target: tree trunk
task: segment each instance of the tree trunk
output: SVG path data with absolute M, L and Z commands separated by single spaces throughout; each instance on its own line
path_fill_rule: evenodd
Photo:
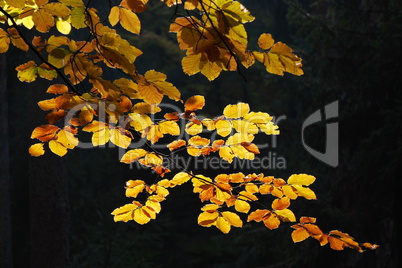
M 47 151 L 42 157 L 30 157 L 29 162 L 30 233 L 31 250 L 30 253 L 31 267 L 35 268 L 50 267 L 55 268 L 70 267 L 69 254 L 69 206 L 66 161 L 66 157 L 61 158 L 51 153 L 46 144 L 45 146 Z M 30 84 L 29 112 L 31 119 L 29 124 L 31 130 L 38 126 L 47 124 L 36 102 L 41 100 L 51 98 L 45 92 L 49 84 L 42 79 Z
M 1 53 L 0 58 L 0 267 L 8 268 L 13 266 L 12 255 L 11 217 L 10 212 L 10 196 L 9 192 L 10 184 L 9 157 L 9 146 L 8 123 L 7 83 L 6 64 L 6 55 Z

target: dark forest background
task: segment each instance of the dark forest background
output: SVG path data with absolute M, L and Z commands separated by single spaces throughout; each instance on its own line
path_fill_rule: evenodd
M 298 77 L 287 75 L 280 77 L 266 73 L 262 65 L 241 72 L 248 80 L 235 73 L 225 73 L 211 83 L 199 74 L 189 78 L 181 72 L 180 61 L 183 54 L 178 48 L 175 35 L 168 33 L 169 20 L 174 12 L 157 1 L 150 1 L 148 11 L 140 14 L 143 24 L 141 37 L 125 36 L 143 51 L 136 64 L 141 74 L 151 68 L 166 73 L 169 80 L 182 91 L 184 99 L 195 94 L 206 95 L 205 111 L 210 116 L 218 115 L 226 105 L 241 101 L 248 102 L 254 111 L 264 111 L 276 116 L 287 116 L 279 124 L 281 132 L 276 145 L 262 150 L 261 156 L 275 155 L 286 159 L 286 169 L 277 168 L 242 171 L 268 174 L 285 178 L 294 173 L 307 173 L 318 177 L 312 187 L 319 199 L 315 201 L 297 200 L 291 208 L 297 216 L 317 216 L 319 226 L 325 231 L 337 229 L 348 233 L 361 242 L 371 242 L 381 245 L 377 250 L 360 253 L 350 249 L 338 252 L 311 239 L 295 244 L 291 241 L 289 225 L 284 224 L 278 230 L 270 231 L 260 223 L 248 223 L 242 229 L 236 228 L 226 235 L 215 228 L 204 228 L 197 225 L 197 217 L 202 205 L 190 185 L 174 188 L 167 200 L 162 203 L 162 211 L 155 220 L 142 227 L 134 222 L 114 223 L 110 211 L 131 201 L 124 196 L 124 183 L 130 179 L 145 179 L 150 176 L 147 170 L 130 169 L 127 165 L 119 163 L 117 149 L 75 149 L 62 158 L 48 153 L 39 158 L 29 157 L 27 150 L 32 143 L 29 137 L 33 128 L 46 123 L 42 112 L 36 104 L 39 99 L 51 98 L 44 93 L 49 83 L 41 80 L 27 85 L 18 81 L 14 67 L 33 58 L 19 50 L 1 56 L 0 93 L 0 211 L 0 267 L 273 267 L 398 267 L 400 248 L 399 236 L 402 146 L 401 141 L 402 103 L 401 95 L 402 3 L 396 0 L 284 0 L 258 1 L 244 0 L 244 4 L 257 19 L 247 27 L 250 34 L 250 45 L 254 44 L 261 33 L 270 32 L 277 41 L 282 41 L 292 47 L 303 60 L 305 75 Z M 333 101 L 339 101 L 339 117 L 330 122 L 339 122 L 339 166 L 331 167 L 311 156 L 303 146 L 301 136 L 302 124 L 309 115 Z M 325 152 L 325 121 L 305 129 L 306 142 L 309 146 Z M 211 176 L 220 172 L 236 172 L 240 170 L 199 170 L 194 171 Z M 260 137 L 260 142 L 271 142 L 270 137 Z M 100 12 L 106 12 L 101 5 Z

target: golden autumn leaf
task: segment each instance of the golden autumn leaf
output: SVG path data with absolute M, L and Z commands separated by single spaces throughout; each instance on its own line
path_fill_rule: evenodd
M 175 175 L 171 181 L 174 185 L 180 185 L 185 183 L 191 179 L 192 178 L 188 173 L 184 172 L 180 172 Z
M 128 9 L 124 8 L 119 8 L 119 21 L 123 28 L 135 34 L 139 34 L 141 29 L 141 23 L 138 17 L 135 13 Z
M 144 157 L 148 152 L 146 150 L 142 149 L 132 149 L 134 150 L 127 151 L 122 157 L 120 161 L 120 162 L 127 163 L 131 163 L 139 159 L 140 158 Z
M 122 148 L 126 149 L 130 144 L 132 140 L 132 138 L 129 132 L 128 131 L 121 128 L 111 128 L 110 131 L 110 141 L 114 144 Z
M 191 111 L 200 110 L 204 107 L 205 103 L 205 99 L 204 96 L 198 95 L 194 96 L 193 96 L 187 99 L 184 105 L 186 111 Z
M 158 124 L 160 130 L 163 134 L 167 134 L 174 135 L 176 136 L 180 134 L 180 129 L 178 125 L 175 121 L 164 121 Z
M 295 222 L 296 220 L 296 218 L 293 212 L 289 209 L 283 209 L 281 210 L 276 210 L 275 213 L 279 218 L 281 221 L 286 222 Z
M 37 156 L 35 157 L 43 155 L 45 153 L 44 148 L 44 144 L 42 143 L 37 143 L 32 145 L 31 145 L 29 149 L 29 154 L 32 156 Z
M 50 140 L 49 145 L 49 149 L 55 154 L 61 157 L 67 154 L 67 148 L 62 144 L 55 140 Z
M 51 85 L 47 90 L 46 93 L 59 94 L 69 93 L 68 92 L 68 87 L 66 85 L 60 84 L 53 84 L 55 85 Z
M 132 197 L 136 198 L 140 192 L 141 193 L 144 190 L 146 186 L 144 181 L 140 180 L 130 180 L 126 182 L 126 196 L 128 197 Z
M 45 142 L 54 139 L 56 136 L 56 132 L 60 130 L 59 129 L 57 126 L 51 125 L 41 125 L 43 126 L 36 127 L 33 131 L 31 135 L 31 139 L 38 139 L 43 142 Z
M 179 139 L 181 140 L 177 140 L 172 142 L 167 145 L 167 146 L 171 152 L 172 151 L 182 147 L 186 145 L 186 142 L 187 141 Z
M 187 123 L 186 126 L 185 131 L 190 135 L 196 135 L 202 132 L 203 128 L 202 129 L 202 124 L 197 124 L 193 122 L 189 122 L 191 123 Z
M 258 39 L 258 45 L 264 50 L 269 50 L 267 49 L 271 48 L 275 41 L 274 40 L 271 34 L 264 33 L 263 35 L 262 33 Z
M 283 198 L 278 198 L 273 201 L 272 204 L 272 208 L 275 210 L 281 210 L 285 209 L 290 206 L 290 201 L 289 197 L 281 197 Z
M 293 185 L 298 185 L 307 186 L 311 184 L 315 181 L 316 178 L 313 176 L 305 174 L 293 174 L 288 178 L 287 183 Z
M 303 241 L 309 237 L 310 237 L 310 235 L 306 229 L 302 228 L 298 228 L 294 230 L 291 235 L 293 242 L 295 243 Z
M 223 137 L 225 137 L 229 135 L 232 131 L 232 125 L 230 121 L 226 120 L 222 119 L 224 120 L 219 120 L 219 121 L 215 123 L 216 130 L 219 135 Z
M 235 119 L 243 117 L 250 111 L 250 108 L 248 104 L 246 103 L 237 103 L 239 104 L 229 105 L 228 105 L 224 108 L 223 113 L 226 118 L 231 118 Z

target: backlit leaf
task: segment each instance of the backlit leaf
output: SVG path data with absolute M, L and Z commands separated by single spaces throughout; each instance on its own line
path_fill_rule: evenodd
M 132 149 L 134 150 L 127 151 L 123 156 L 120 161 L 120 162 L 127 163 L 131 163 L 137 160 L 142 157 L 144 157 L 147 153 L 148 152 L 143 149 Z
M 32 156 L 37 156 L 35 157 L 43 155 L 45 153 L 44 148 L 44 144 L 42 143 L 37 143 L 32 145 L 31 145 L 29 149 L 29 154 Z
M 309 237 L 310 235 L 307 231 L 306 229 L 302 228 L 298 228 L 294 230 L 291 235 L 293 242 L 295 243 L 303 241 Z
M 232 105 L 227 105 L 224 109 L 223 113 L 226 118 L 234 118 L 234 119 L 243 117 L 244 116 L 250 111 L 250 108 L 248 104 L 246 103 L 240 103 Z
M 138 17 L 135 13 L 130 10 L 123 8 L 119 8 L 119 21 L 123 28 L 135 34 L 139 34 L 141 29 L 141 25 L 140 21 Z
M 175 150 L 186 145 L 186 141 L 184 140 L 178 140 L 174 141 L 168 144 L 167 146 L 171 152 L 172 151 Z
M 198 95 L 194 96 L 193 96 L 186 100 L 185 104 L 184 104 L 186 112 L 187 111 L 192 111 L 199 110 L 203 108 L 205 104 L 205 100 L 204 96 Z
M 57 141 L 55 140 L 51 140 L 49 143 L 49 149 L 55 154 L 61 157 L 65 155 L 67 152 L 67 148 L 63 145 Z
M 288 178 L 287 183 L 293 185 L 300 185 L 307 186 L 311 184 L 315 181 L 316 178 L 313 176 L 305 174 L 293 174 Z

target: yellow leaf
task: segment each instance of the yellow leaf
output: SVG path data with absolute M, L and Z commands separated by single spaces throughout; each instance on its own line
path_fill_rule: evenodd
M 223 108 L 223 115 L 227 118 L 239 118 L 245 116 L 250 110 L 250 106 L 246 103 L 239 102 L 238 104 L 231 104 L 226 106 L 224 110 Z
M 228 147 L 220 147 L 219 152 L 219 156 L 226 161 L 228 161 L 230 164 L 233 160 L 233 159 L 235 156 L 232 150 Z
M 72 149 L 77 146 L 79 142 L 77 138 L 74 135 L 74 134 L 64 129 L 57 133 L 57 141 L 65 147 L 69 149 Z
M 45 100 L 38 102 L 38 105 L 43 111 L 47 111 L 56 109 L 56 100 L 54 99 L 47 99 L 49 100 Z
M 305 197 L 307 199 L 317 199 L 315 193 L 309 188 L 298 185 L 293 185 L 293 187 L 297 190 L 297 194 L 300 196 Z
M 137 103 L 133 106 L 132 111 L 134 113 L 142 114 L 147 113 L 154 114 L 162 110 L 161 109 L 161 108 L 157 106 L 149 104 L 144 102 L 139 102 L 141 103 Z
M 226 219 L 222 217 L 218 217 L 215 223 L 216 227 L 224 233 L 226 234 L 230 232 L 231 228 L 231 226 L 230 224 Z
M 200 148 L 192 146 L 188 146 L 187 149 L 187 153 L 192 156 L 197 157 L 201 155 L 202 154 L 202 150 Z
M 284 209 L 280 210 L 276 210 L 275 212 L 279 217 L 282 221 L 287 222 L 295 222 L 296 220 L 296 218 L 294 214 L 291 210 L 287 209 Z
M 243 117 L 243 120 L 251 122 L 257 124 L 264 124 L 269 123 L 272 119 L 272 118 L 268 113 L 258 112 L 250 112 Z
M 229 224 L 234 226 L 237 227 L 242 227 L 243 225 L 243 223 L 239 216 L 235 213 L 227 211 L 223 211 L 221 215 Z
M 175 175 L 171 181 L 172 183 L 176 185 L 180 185 L 187 182 L 187 181 L 191 179 L 191 177 L 188 173 L 182 172 L 180 172 Z
M 135 13 L 128 9 L 124 8 L 119 8 L 119 21 L 123 28 L 135 34 L 139 34 L 141 29 L 141 25 L 140 21 L 138 17 Z
M 157 166 L 162 165 L 163 161 L 163 158 L 161 156 L 157 155 L 154 153 L 148 153 L 145 157 L 145 161 L 146 165 L 155 166 Z
M 288 185 L 283 185 L 285 186 L 282 186 L 283 193 L 288 197 L 291 199 L 296 199 L 298 196 L 293 189 L 292 186 Z
M 37 67 L 34 61 L 30 61 L 26 63 L 18 66 L 16 69 L 18 72 L 18 74 L 17 74 L 20 81 L 29 83 L 35 81 L 37 77 L 38 73 Z
M 32 145 L 31 145 L 29 149 L 29 154 L 32 156 L 37 156 L 35 157 L 43 155 L 45 153 L 44 148 L 44 144 L 42 143 L 37 143 Z
M 55 140 L 51 140 L 49 143 L 49 149 L 55 154 L 61 157 L 65 155 L 67 152 L 67 148 L 63 145 L 57 141 Z
M 115 26 L 119 21 L 120 14 L 119 11 L 119 7 L 117 6 L 113 6 L 110 10 L 110 12 L 108 18 L 111 25 L 111 26 Z
M 262 132 L 263 131 L 265 134 L 270 135 L 276 135 L 280 133 L 279 129 L 278 131 L 278 127 L 276 124 L 275 126 L 273 122 L 269 122 L 265 124 L 258 124 L 258 126 Z
M 219 209 L 219 205 L 213 204 L 208 204 L 204 206 L 201 209 L 204 211 L 209 212 L 213 212 Z M 197 177 L 200 177 L 198 174 Z
M 180 100 L 181 94 L 179 90 L 169 82 L 165 81 L 167 77 L 165 74 L 158 72 L 154 70 L 149 70 L 144 75 L 147 80 L 153 83 L 154 86 L 161 92 L 166 95 L 171 99 L 175 100 L 176 101 Z
M 127 151 L 122 157 L 120 161 L 120 162 L 127 163 L 131 163 L 137 160 L 142 157 L 144 157 L 147 153 L 148 152 L 143 149 L 132 149 L 134 150 Z
M 202 212 L 198 217 L 197 221 L 199 225 L 203 226 L 208 227 L 213 225 L 217 219 L 219 215 L 220 214 L 216 211 L 212 212 Z
M 165 121 L 158 124 L 161 132 L 164 134 L 177 135 L 181 134 L 180 133 L 180 129 L 177 123 L 173 121 Z
M 202 124 L 199 125 L 193 122 L 189 122 L 191 123 L 187 123 L 186 126 L 185 131 L 190 135 L 196 135 L 202 132 Z
M 200 122 L 207 128 L 207 130 L 211 131 L 215 129 L 215 124 L 213 120 L 209 119 L 204 119 Z
M 313 176 L 305 174 L 293 174 L 288 178 L 287 183 L 293 185 L 302 185 L 307 186 L 311 184 L 315 181 L 316 178 Z
M 172 142 L 167 145 L 167 147 L 168 147 L 170 151 L 172 151 L 179 148 L 184 146 L 186 145 L 186 141 L 179 139 L 181 140 L 177 140 Z
M 130 121 L 130 125 L 137 131 L 142 131 L 146 129 L 152 125 L 152 122 L 149 116 L 144 114 L 140 114 L 133 113 L 129 114 L 129 116 L 132 121 Z
M 295 243 L 303 241 L 309 237 L 310 236 L 308 232 L 303 228 L 298 228 L 294 230 L 291 235 L 293 242 Z
M 245 213 L 249 213 L 247 212 L 249 211 L 251 207 L 249 203 L 246 201 L 239 199 L 238 198 L 235 202 L 235 210 L 239 212 Z
M 114 144 L 120 147 L 125 149 L 130 145 L 132 138 L 126 135 L 126 133 L 124 133 L 122 129 L 114 128 L 115 129 L 110 129 L 110 141 Z
M 202 61 L 201 63 L 202 53 L 197 53 L 199 54 L 194 54 L 188 55 L 182 59 L 182 66 L 184 73 L 191 76 L 201 71 L 204 65 L 204 64 Z
M 138 205 L 134 204 L 127 204 L 119 208 L 117 208 L 110 214 L 114 215 L 114 220 L 115 222 L 119 221 L 123 221 L 126 222 L 133 219 L 133 211 L 138 208 Z
M 160 104 L 163 98 L 163 94 L 159 92 L 157 88 L 152 83 L 146 82 L 147 83 L 142 83 L 138 84 L 138 92 L 139 92 L 142 99 L 146 102 L 150 104 Z
M 205 138 L 203 138 L 199 136 L 193 136 L 193 137 L 189 139 L 188 143 L 189 145 L 198 146 L 207 146 L 210 142 L 210 140 Z
M 146 211 L 143 207 L 142 207 L 135 210 L 134 211 L 133 220 L 142 225 L 148 223 L 151 219 L 150 215 Z
M 71 23 L 67 20 L 62 19 L 64 18 L 57 18 L 56 21 L 56 27 L 59 32 L 63 34 L 68 35 L 71 31 Z
M 93 145 L 96 146 L 100 146 L 104 145 L 109 141 L 110 137 L 110 133 L 109 128 L 105 128 L 93 133 L 91 140 Z
M 163 133 L 160 131 L 160 127 L 157 125 L 152 125 L 148 130 L 146 137 L 152 144 L 156 143 L 159 139 L 163 137 Z M 143 137 L 145 134 L 144 132 Z
M 220 136 L 226 137 L 231 133 L 232 129 L 232 125 L 230 121 L 226 120 L 220 120 L 215 124 L 217 132 Z
M 136 198 L 140 192 L 141 193 L 145 188 L 145 182 L 141 180 L 134 180 L 136 181 L 131 180 L 126 182 L 126 193 L 125 193 L 127 197 L 132 197 Z
M 233 126 L 237 132 L 249 134 L 257 134 L 259 130 L 258 129 L 257 125 L 254 124 L 250 122 L 248 122 L 244 120 L 233 120 L 232 123 Z

